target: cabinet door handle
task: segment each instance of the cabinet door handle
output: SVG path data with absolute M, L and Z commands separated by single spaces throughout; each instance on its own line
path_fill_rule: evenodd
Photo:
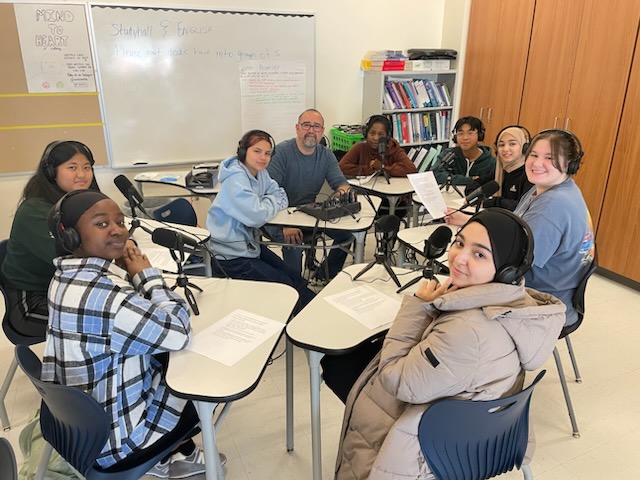
M 554 116 L 554 121 L 553 128 L 555 129 L 557 128 L 557 124 L 558 118 L 557 115 L 555 118 Z
M 484 109 L 484 107 L 482 107 L 480 108 L 479 119 L 482 120 Z
M 569 130 L 569 126 L 570 118 L 568 117 L 565 119 L 564 130 Z
M 489 108 L 488 110 L 487 123 L 490 123 L 491 122 L 491 118 L 492 108 Z

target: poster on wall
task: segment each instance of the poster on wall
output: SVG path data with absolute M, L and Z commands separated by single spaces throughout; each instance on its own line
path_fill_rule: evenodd
M 277 143 L 293 136 L 297 117 L 306 107 L 306 68 L 303 63 L 289 62 L 248 61 L 239 66 L 240 75 L 242 122 L 242 131 L 246 132 L 251 129 L 266 129 L 264 119 L 269 118 L 268 126 L 269 132 Z
M 81 5 L 27 4 L 16 4 L 14 7 L 28 89 L 32 93 L 96 92 L 96 85 L 85 11 L 85 7 Z

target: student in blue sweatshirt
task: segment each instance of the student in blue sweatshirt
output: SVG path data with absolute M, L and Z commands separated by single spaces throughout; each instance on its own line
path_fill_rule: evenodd
M 225 273 L 232 278 L 276 282 L 290 285 L 298 291 L 300 298 L 294 313 L 303 308 L 315 295 L 307 286 L 307 282 L 272 251 L 258 242 L 261 227 L 269 221 L 280 211 L 288 207 L 288 199 L 284 189 L 275 182 L 266 170 L 275 149 L 275 143 L 268 133 L 258 130 L 251 130 L 244 135 L 238 145 L 237 155 L 222 161 L 218 177 L 222 187 L 208 211 L 207 227 L 211 234 L 210 246 L 219 264 L 213 263 L 214 275 L 221 276 Z

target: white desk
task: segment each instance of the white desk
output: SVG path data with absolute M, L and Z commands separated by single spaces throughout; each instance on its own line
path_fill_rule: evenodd
M 326 229 L 345 230 L 352 232 L 355 238 L 355 256 L 354 263 L 362 263 L 364 260 L 364 246 L 366 233 L 373 223 L 378 209 L 382 200 L 376 196 L 370 198 L 375 208 L 373 208 L 367 199 L 360 196 L 359 200 L 361 204 L 361 211 L 355 214 L 354 218 L 348 215 L 339 218 L 332 221 L 317 221 L 315 217 L 299 211 L 295 211 L 295 207 L 290 207 L 279 212 L 268 224 L 281 226 L 314 228 L 317 224 L 320 230 Z
M 187 174 L 191 172 L 191 170 L 175 170 L 177 171 L 165 172 L 145 172 L 137 174 L 133 179 L 137 182 L 139 191 L 143 194 L 143 185 L 146 183 L 166 185 L 169 185 L 183 188 L 195 195 L 211 196 L 217 194 L 220 189 L 220 183 L 217 181 L 213 188 L 193 187 L 187 187 L 185 180 Z
M 408 247 L 418 254 L 422 255 L 424 251 L 424 241 L 428 239 L 431 234 L 439 227 L 443 225 L 449 227 L 454 236 L 460 227 L 443 223 L 435 223 L 437 224 L 425 225 L 400 230 L 398 234 L 399 245 L 398 252 L 398 263 L 400 267 L 406 267 L 406 252 Z
M 207 480 L 224 478 L 215 439 L 216 428 L 223 419 L 232 402 L 249 394 L 255 389 L 266 367 L 268 361 L 281 335 L 277 333 L 271 337 L 234 365 L 230 367 L 188 350 L 184 350 L 171 353 L 166 379 L 167 384 L 175 395 L 192 400 L 196 408 L 201 423 Z M 193 291 L 202 314 L 191 319 L 191 323 L 194 335 L 239 308 L 285 324 L 289 317 L 298 298 L 297 292 L 293 288 L 283 284 L 242 280 L 210 278 L 199 278 L 191 280 L 205 291 L 201 292 Z M 226 403 L 214 426 L 212 421 L 213 413 L 219 403 Z
M 310 373 L 313 479 L 320 480 L 322 476 L 321 455 L 321 445 L 320 388 L 321 382 L 320 361 L 325 354 L 342 354 L 347 353 L 367 340 L 383 335 L 389 329 L 388 325 L 371 330 L 325 301 L 324 297 L 362 285 L 367 285 L 400 301 L 405 293 L 411 295 L 417 290 L 417 284 L 401 294 L 396 293 L 397 287 L 387 273 L 382 265 L 377 265 L 356 281 L 351 280 L 365 265 L 351 265 L 338 274 L 285 328 L 289 341 L 307 351 Z M 416 272 L 394 268 L 403 285 L 420 274 Z M 287 371 L 288 376 L 294 372 Z
M 407 177 L 390 177 L 390 184 L 386 180 L 382 175 L 378 175 L 366 183 L 360 183 L 360 179 L 349 179 L 348 183 L 376 195 L 383 195 L 389 200 L 389 214 L 394 214 L 397 203 L 404 195 L 414 192 L 414 188 Z

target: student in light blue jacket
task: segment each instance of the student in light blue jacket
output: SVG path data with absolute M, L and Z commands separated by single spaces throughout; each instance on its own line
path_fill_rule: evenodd
M 260 234 L 259 229 L 276 215 L 279 211 L 288 207 L 288 199 L 284 189 L 275 182 L 266 170 L 275 149 L 275 143 L 269 134 L 260 130 L 251 130 L 242 137 L 238 145 L 237 155 L 222 161 L 218 177 L 222 187 L 208 211 L 207 227 L 211 234 L 210 246 L 219 264 L 213 263 L 214 276 L 224 276 L 225 272 L 230 278 L 276 282 L 290 285 L 298 291 L 300 298 L 295 310 L 294 314 L 304 307 L 315 295 L 307 286 L 307 282 L 295 271 L 286 265 L 283 260 L 257 240 Z

